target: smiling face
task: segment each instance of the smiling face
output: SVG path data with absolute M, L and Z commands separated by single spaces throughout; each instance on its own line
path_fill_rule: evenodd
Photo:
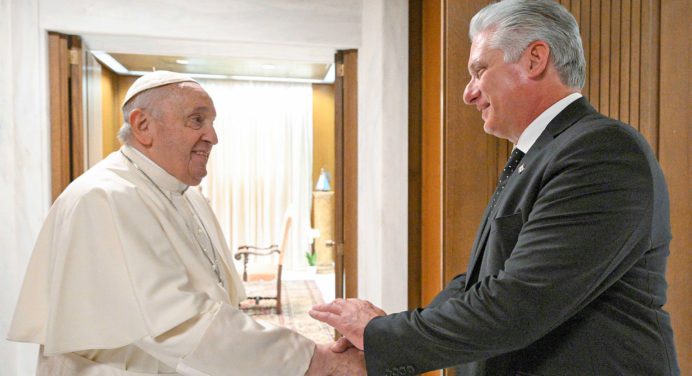
M 481 116 L 484 122 L 484 132 L 509 140 L 515 143 L 529 122 L 525 120 L 526 105 L 525 101 L 526 95 L 525 89 L 526 77 L 522 68 L 522 57 L 516 63 L 508 63 L 504 61 L 504 55 L 502 50 L 493 48 L 489 45 L 490 32 L 485 32 L 476 36 L 471 45 L 468 67 L 471 78 L 465 89 L 463 98 L 466 104 L 473 105 L 481 112 Z
M 213 125 L 216 113 L 212 100 L 200 85 L 192 82 L 169 85 L 177 87 L 169 88 L 169 93 L 160 99 L 150 113 L 151 141 L 146 153 L 155 163 L 182 182 L 188 185 L 198 185 L 207 173 L 206 165 L 212 148 L 218 141 Z

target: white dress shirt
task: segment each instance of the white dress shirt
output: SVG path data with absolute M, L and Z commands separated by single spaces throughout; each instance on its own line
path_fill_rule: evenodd
M 582 97 L 581 93 L 572 93 L 554 104 L 533 120 L 520 136 L 515 147 L 517 148 L 526 154 L 551 121 L 571 103 Z

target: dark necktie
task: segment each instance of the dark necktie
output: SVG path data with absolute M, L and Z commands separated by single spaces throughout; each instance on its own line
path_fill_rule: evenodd
M 520 150 L 518 148 L 514 148 L 507 163 L 504 168 L 502 172 L 496 188 L 495 192 L 492 197 L 490 205 L 490 213 L 494 210 L 495 205 L 501 193 L 504 189 L 506 185 L 509 178 L 515 170 L 521 160 L 525 154 Z
M 515 170 L 523 157 L 524 153 L 518 149 L 514 148 L 502 172 L 495 191 L 491 199 L 489 211 L 484 223 L 483 223 L 481 232 L 486 235 L 481 235 L 481 243 L 478 248 L 478 256 L 472 256 L 472 262 L 469 267 L 466 283 L 467 288 L 477 282 L 480 271 L 486 245 L 487 236 L 490 219 L 493 218 L 493 212 L 498 199 L 505 187 L 509 178 Z

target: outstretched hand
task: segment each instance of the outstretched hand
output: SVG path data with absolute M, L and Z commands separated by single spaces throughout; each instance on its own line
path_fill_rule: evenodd
M 358 349 L 363 350 L 364 346 L 363 339 L 365 327 L 374 317 L 387 315 L 385 312 L 368 301 L 356 299 L 336 299 L 330 303 L 313 306 L 309 313 L 312 318 L 326 323 L 333 327 L 343 334 L 346 339 Z M 333 351 L 338 352 L 347 349 L 346 344 L 337 342 L 333 347 Z

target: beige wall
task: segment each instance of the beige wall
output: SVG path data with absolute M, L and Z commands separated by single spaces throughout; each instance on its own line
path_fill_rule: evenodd
M 104 158 L 110 153 L 118 149 L 119 144 L 116 137 L 118 129 L 117 114 L 118 109 L 115 103 L 117 95 L 118 82 L 117 81 L 117 75 L 112 72 L 107 68 L 102 66 L 101 75 L 102 114 L 103 118 L 102 123 L 102 155 Z
M 130 76 L 122 76 L 114 73 L 104 66 L 102 66 L 101 86 L 102 90 L 102 102 L 103 128 L 102 132 L 103 142 L 103 147 L 102 154 L 104 158 L 110 153 L 119 149 L 120 143 L 117 139 L 117 134 L 123 122 L 122 114 L 120 108 L 123 99 L 127 90 L 137 77 Z
M 335 172 L 335 142 L 334 138 L 335 126 L 334 91 L 334 85 L 330 84 L 313 84 L 313 160 L 312 185 L 314 188 L 320 173 L 320 169 L 323 168 L 329 172 L 332 177 Z M 333 190 L 333 181 L 330 182 Z

